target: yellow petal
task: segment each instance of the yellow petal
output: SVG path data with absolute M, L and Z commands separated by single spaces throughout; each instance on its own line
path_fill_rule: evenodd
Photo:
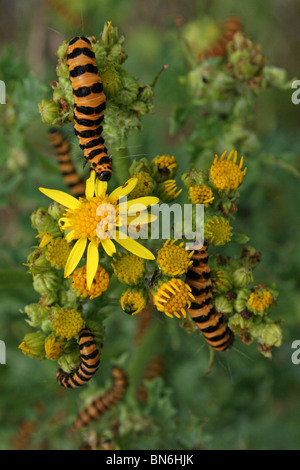
M 44 247 L 52 240 L 53 236 L 47 233 L 46 233 L 44 234 L 43 234 L 41 242 L 40 240 L 39 248 L 43 248 Z M 40 235 L 41 234 L 37 235 L 40 236 Z
M 66 236 L 65 238 L 68 243 L 72 241 L 74 239 L 75 231 L 73 230 L 71 230 Z
M 111 239 L 107 238 L 109 239 L 101 240 L 101 245 L 102 243 L 103 248 L 108 255 L 112 257 L 116 251 L 115 245 L 114 244 Z
M 138 198 L 122 203 L 122 201 L 119 205 L 119 210 L 120 214 L 125 214 L 128 210 L 128 215 L 133 215 L 137 213 L 135 212 L 143 212 L 148 206 L 157 204 L 159 202 L 159 198 L 151 196 L 145 196 L 143 197 Z
M 68 277 L 74 270 L 77 266 L 81 259 L 85 250 L 87 242 L 87 241 L 86 237 L 85 239 L 80 239 L 77 241 L 72 249 L 67 261 L 64 272 L 64 277 Z
M 86 275 L 87 283 L 87 288 L 90 289 L 92 285 L 93 280 L 97 271 L 98 266 L 99 262 L 99 255 L 98 246 L 91 242 L 90 241 L 87 251 Z
M 106 194 L 107 188 L 107 183 L 106 181 L 102 181 L 97 178 L 95 182 L 95 195 L 98 197 L 104 196 Z
M 94 197 L 95 189 L 95 175 L 96 175 L 94 170 L 91 170 L 89 178 L 86 181 L 85 195 L 88 200 L 92 199 Z
M 72 210 L 79 208 L 81 204 L 80 204 L 79 200 L 78 200 L 72 196 L 62 191 L 43 188 L 40 187 L 39 190 L 48 197 L 52 199 L 62 205 Z
M 124 185 L 117 188 L 111 193 L 109 197 L 119 199 L 120 197 L 128 195 L 135 187 L 137 183 L 137 178 L 130 178 Z
M 131 237 L 126 236 L 126 238 L 120 238 L 118 236 L 119 232 L 117 232 L 116 242 L 118 243 L 127 250 L 139 257 L 143 258 L 144 259 L 154 260 L 155 256 L 151 253 L 152 252 L 135 240 L 130 238 Z M 126 235 L 122 233 L 123 237 Z
M 151 214 L 147 214 L 149 213 L 145 211 L 146 212 L 141 213 L 138 215 L 132 216 L 128 216 L 127 219 L 127 224 L 133 226 L 138 225 L 142 225 L 147 224 L 153 222 L 157 220 L 157 216 Z

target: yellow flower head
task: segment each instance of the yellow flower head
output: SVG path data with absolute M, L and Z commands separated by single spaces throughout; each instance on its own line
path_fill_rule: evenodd
M 170 280 L 162 283 L 157 289 L 153 296 L 153 300 L 156 307 L 159 311 L 164 312 L 168 316 L 172 318 L 174 314 L 178 318 L 182 317 L 180 316 L 186 317 L 186 308 L 189 308 L 191 304 L 191 299 L 195 299 L 191 292 L 191 288 L 184 282 L 180 279 L 176 278 L 173 278 Z
M 88 297 L 91 299 L 98 297 L 107 290 L 110 280 L 109 275 L 103 267 L 99 265 L 94 278 L 90 289 L 87 288 L 86 275 L 86 265 L 77 268 L 69 277 L 73 279 L 72 289 L 77 289 L 77 295 L 83 297 Z
M 115 276 L 122 282 L 129 284 L 134 284 L 138 282 L 143 276 L 145 272 L 145 263 L 143 259 L 136 256 L 131 253 L 126 253 L 122 253 L 124 254 L 119 253 L 119 257 L 114 259 L 114 264 L 112 264 Z
M 182 189 L 178 190 L 177 189 L 176 181 L 173 179 L 168 179 L 160 184 L 159 190 L 161 197 L 164 202 L 170 202 L 174 200 L 182 191 Z
M 92 170 L 89 178 L 86 182 L 85 198 L 78 199 L 62 191 L 39 188 L 42 193 L 64 206 L 66 210 L 64 215 L 59 221 L 61 229 L 69 231 L 65 238 L 68 243 L 76 241 L 70 253 L 64 269 L 64 276 L 68 277 L 76 268 L 85 252 L 87 260 L 86 266 L 87 286 L 90 290 L 99 264 L 99 244 L 109 256 L 113 256 L 116 251 L 114 241 L 137 256 L 146 259 L 155 259 L 154 255 L 146 248 L 126 233 L 128 225 L 133 225 L 138 218 L 138 224 L 147 225 L 151 220 L 147 211 L 147 207 L 159 203 L 159 198 L 149 196 L 142 197 L 128 201 L 118 201 L 123 197 L 128 195 L 135 187 L 137 183 L 137 178 L 131 178 L 122 186 L 115 189 L 109 196 L 106 192 L 108 183 L 95 178 L 95 171 Z
M 137 183 L 135 187 L 131 192 L 129 196 L 131 199 L 144 196 L 147 196 L 152 193 L 154 184 L 152 179 L 148 172 L 140 172 L 139 173 L 135 173 L 132 177 L 137 179 Z
M 62 308 L 56 315 L 53 323 L 53 327 L 57 334 L 59 336 L 63 338 L 70 339 L 75 336 L 80 332 L 84 325 L 84 321 L 80 313 L 76 309 L 72 309 Z
M 272 293 L 266 289 L 261 289 L 256 292 L 251 293 L 251 294 L 248 300 L 248 305 L 252 311 L 256 313 L 260 313 L 264 312 L 267 308 L 269 308 L 272 303 L 274 299 Z
M 46 340 L 45 345 L 46 358 L 49 359 L 58 359 L 60 356 L 63 350 L 63 345 L 66 344 L 62 341 L 54 337 L 50 337 L 50 338 Z
M 212 190 L 208 186 L 204 185 L 193 185 L 193 184 L 189 186 L 189 198 L 193 204 L 204 204 L 205 207 L 209 207 L 209 205 L 213 202 L 214 198 Z
M 215 187 L 221 190 L 233 190 L 238 188 L 242 183 L 247 170 L 247 167 L 242 171 L 243 162 L 243 158 L 242 156 L 239 165 L 236 163 L 237 159 L 237 152 L 232 150 L 228 156 L 225 160 L 226 150 L 221 156 L 219 161 L 217 154 L 210 169 L 210 176 L 211 180 Z M 231 159 L 233 154 L 234 152 L 234 157 L 232 161 Z
M 164 155 L 160 156 L 158 156 L 153 159 L 153 163 L 155 168 L 155 172 L 159 181 L 163 181 L 170 178 L 175 176 L 178 168 L 178 164 L 174 156 Z
M 214 245 L 223 245 L 230 241 L 232 228 L 227 220 L 222 217 L 215 216 L 208 220 L 205 224 L 204 230 L 205 232 L 205 239 L 210 243 Z
M 68 243 L 64 238 L 59 237 L 52 240 L 48 245 L 46 255 L 48 260 L 50 261 L 51 265 L 59 269 L 64 268 L 68 258 L 71 251 L 70 245 Z
M 138 289 L 134 289 L 128 288 L 122 295 L 120 301 L 122 309 L 127 313 L 131 315 L 134 315 L 142 311 L 146 307 L 147 299 L 143 291 L 142 291 Z
M 193 254 L 193 251 L 188 252 L 184 247 L 184 241 L 178 245 L 175 244 L 177 240 L 172 240 L 174 241 L 167 240 L 162 248 L 158 250 L 157 261 L 158 264 L 164 274 L 172 276 L 179 276 L 187 272 L 189 267 L 194 262 L 190 259 Z

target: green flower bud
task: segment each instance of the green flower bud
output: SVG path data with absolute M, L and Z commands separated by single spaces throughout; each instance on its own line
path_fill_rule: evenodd
M 142 85 L 144 86 L 139 86 L 139 94 L 138 98 L 142 101 L 145 102 L 149 100 L 152 100 L 154 96 L 154 92 L 152 87 L 149 85 Z
M 31 220 L 32 226 L 33 228 L 38 230 L 38 232 L 42 232 L 45 231 L 46 220 L 50 218 L 50 217 L 46 208 L 42 207 L 32 213 L 31 216 Z
M 29 267 L 29 271 L 34 275 L 46 272 L 51 268 L 51 265 L 47 259 L 46 252 L 44 249 L 40 248 L 36 248 L 34 251 L 29 254 L 27 258 L 27 262 Z
M 121 79 L 119 74 L 115 67 L 111 66 L 110 66 L 101 70 L 100 74 L 103 87 L 105 95 L 109 98 L 114 96 L 117 95 L 122 85 Z
M 227 271 L 217 268 L 219 269 L 214 269 L 211 271 L 211 275 L 213 287 L 214 291 L 219 292 L 217 293 L 227 292 L 231 289 L 232 285 L 230 281 L 230 278 L 227 272 Z
M 53 306 L 54 303 L 56 303 L 57 299 L 56 295 L 52 293 L 48 293 L 46 294 L 45 294 L 40 297 L 39 304 L 41 308 Z
M 102 33 L 100 35 L 101 42 L 105 48 L 110 49 L 116 44 L 119 42 L 118 29 L 119 28 L 111 26 L 111 21 L 109 21 L 105 23 Z
M 221 295 L 220 296 L 216 296 L 214 299 L 214 303 L 216 310 L 223 313 L 227 313 L 229 314 L 233 312 L 232 302 L 225 297 L 227 296 Z
M 92 43 L 92 47 L 93 51 L 95 54 L 95 58 L 96 64 L 98 68 L 99 69 L 103 68 L 106 64 L 106 53 L 105 48 L 98 42 L 94 42 L 96 43 Z
M 115 44 L 111 49 L 108 55 L 108 60 L 114 63 L 121 64 L 126 60 L 128 56 L 124 50 L 122 49 L 122 45 L 120 44 Z
M 145 172 L 149 173 L 150 171 L 150 170 L 147 158 L 142 158 L 138 160 L 134 160 L 129 169 L 129 172 L 131 176 L 136 173 Z
M 261 259 L 261 252 L 250 246 L 246 246 L 242 248 L 241 254 L 241 258 L 243 265 L 250 268 L 251 269 L 253 269 L 260 263 Z
M 240 233 L 234 233 L 232 237 L 232 242 L 234 242 L 239 244 L 243 244 L 248 242 L 249 241 L 249 237 L 247 235 Z M 230 213 L 231 205 L 233 203 L 230 203 L 229 209 L 229 213 Z
M 49 215 L 53 218 L 53 219 L 58 220 L 62 217 L 65 212 L 65 207 L 61 205 L 56 202 L 52 202 L 49 207 L 48 210 Z
M 56 72 L 58 77 L 67 78 L 70 76 L 69 69 L 68 65 L 64 62 L 63 61 L 59 61 L 57 64 L 56 68 Z
M 274 323 L 270 323 L 270 324 L 265 325 L 261 332 L 260 338 L 259 338 L 261 343 L 265 346 L 268 347 L 273 346 L 280 347 L 282 343 L 282 330 L 279 325 L 278 325 Z
M 59 102 L 59 100 L 63 98 L 67 103 L 70 106 L 74 106 L 74 98 L 71 80 L 68 78 L 59 77 L 53 92 L 53 99 L 55 103 Z
M 247 332 L 252 334 L 253 321 L 252 317 L 248 319 L 243 318 L 239 313 L 236 313 L 229 318 L 228 322 L 228 326 L 232 329 L 234 333 L 239 334 Z
M 237 297 L 234 301 L 233 303 L 235 311 L 240 312 L 246 308 L 246 305 L 250 295 L 250 291 L 248 289 L 242 288 L 237 291 Z
M 33 287 L 35 291 L 41 294 L 56 292 L 58 288 L 60 282 L 60 278 L 56 272 L 51 270 L 43 274 L 37 274 L 33 279 Z
M 44 124 L 51 125 L 55 120 L 59 118 L 59 113 L 60 109 L 58 104 L 54 102 L 49 100 L 43 99 L 38 105 L 38 109 L 40 113 L 42 121 Z
M 142 116 L 147 114 L 148 112 L 148 108 L 146 104 L 142 101 L 137 100 L 131 105 L 130 109 L 135 112 L 139 115 Z
M 25 336 L 22 343 L 19 346 L 23 354 L 24 354 L 32 358 L 41 360 L 45 359 L 45 343 L 46 335 L 40 331 L 30 333 Z
M 252 283 L 254 280 L 253 274 L 251 270 L 247 268 L 243 267 L 234 271 L 231 276 L 232 282 L 234 287 L 240 288 L 245 287 Z
M 178 189 L 176 183 L 176 181 L 172 179 L 173 180 L 167 180 L 159 184 L 156 191 L 158 196 L 161 201 L 162 202 L 169 203 L 176 199 L 182 191 L 182 189 Z
M 125 73 L 123 73 L 122 80 L 122 88 L 119 92 L 117 96 L 115 98 L 116 103 L 121 105 L 128 106 L 135 101 L 138 95 L 138 84 L 136 80 L 132 77 Z
M 80 352 L 78 346 L 77 349 L 75 349 L 69 352 L 64 353 L 60 356 L 58 360 L 58 364 L 62 370 L 66 373 L 70 373 L 79 366 L 80 362 Z M 68 342 L 66 346 L 64 349 L 68 349 Z M 73 346 L 73 341 L 72 344 Z
M 56 53 L 55 53 L 58 58 L 58 59 L 62 60 L 66 58 L 68 49 L 69 42 L 66 40 L 62 42 L 62 43 L 58 48 Z
M 193 184 L 197 186 L 197 185 L 201 185 L 205 184 L 206 180 L 203 171 L 199 171 L 195 169 L 191 169 L 189 172 L 182 174 L 181 179 L 185 186 L 188 188 Z
M 59 304 L 64 308 L 73 308 L 77 309 L 78 303 L 77 289 L 72 289 L 72 280 L 70 279 L 66 279 L 68 280 L 64 280 L 63 287 L 64 288 L 60 290 L 58 295 L 59 299 Z M 65 284 L 66 281 L 69 281 L 70 283 L 68 287 Z

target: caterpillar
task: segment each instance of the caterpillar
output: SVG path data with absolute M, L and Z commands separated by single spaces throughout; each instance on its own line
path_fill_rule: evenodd
M 83 197 L 85 193 L 85 186 L 82 178 L 78 174 L 71 160 L 70 153 L 70 146 L 69 144 L 61 132 L 57 129 L 51 128 L 48 132 L 49 141 L 55 152 L 60 171 L 63 177 L 64 181 L 69 188 L 73 196 L 78 197 Z
M 198 55 L 198 60 L 201 61 L 209 57 L 224 57 L 226 53 L 227 44 L 232 40 L 236 32 L 241 31 L 241 20 L 237 17 L 231 17 L 226 20 L 221 38 L 217 41 L 209 48 Z
M 150 361 L 147 367 L 145 377 L 144 375 L 143 381 L 145 380 L 150 381 L 157 377 L 162 376 L 164 367 L 164 361 L 162 357 L 158 356 L 154 356 Z M 143 382 L 142 382 L 139 387 L 137 393 L 137 397 L 138 401 L 145 403 L 148 399 L 148 393 L 145 386 Z
M 112 368 L 113 384 L 111 388 L 105 395 L 98 397 L 94 400 L 83 410 L 79 414 L 74 423 L 72 427 L 73 430 L 76 430 L 86 426 L 113 407 L 115 405 L 121 400 L 125 392 L 127 385 L 127 377 L 125 373 L 121 367 L 116 366 Z
M 103 181 L 109 181 L 112 175 L 112 165 L 111 158 L 107 153 L 107 149 L 104 144 L 104 140 L 102 136 L 102 123 L 104 116 L 104 111 L 106 104 L 106 98 L 103 90 L 103 86 L 99 76 L 91 43 L 88 38 L 83 36 L 74 38 L 69 42 L 67 59 L 72 85 L 75 104 L 74 105 L 74 130 L 79 140 L 80 148 L 83 149 L 85 161 L 90 163 L 92 169 L 94 169 L 98 178 Z
M 66 388 L 76 388 L 82 386 L 92 378 L 96 372 L 100 364 L 99 351 L 96 346 L 93 335 L 89 329 L 85 328 L 80 332 L 79 339 L 79 344 L 81 359 L 81 363 L 74 371 L 69 374 L 65 373 L 62 369 L 58 369 L 56 374 L 57 380 L 60 384 Z
M 218 351 L 223 351 L 231 347 L 234 339 L 234 334 L 229 328 L 224 320 L 222 313 L 216 311 L 212 303 L 213 294 L 212 293 L 212 287 L 211 274 L 208 262 L 207 244 L 205 242 L 203 246 L 200 250 L 196 249 L 192 257 L 193 263 L 189 269 L 186 276 L 186 282 L 191 288 L 195 299 L 188 310 L 191 317 L 196 323 L 198 327 L 202 332 L 208 344 Z

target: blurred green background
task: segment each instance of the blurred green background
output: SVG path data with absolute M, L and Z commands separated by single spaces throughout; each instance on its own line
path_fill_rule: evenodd
M 168 64 L 168 69 L 161 75 L 155 90 L 156 113 L 143 118 L 143 131 L 132 136 L 130 143 L 131 158 L 137 155 L 149 158 L 165 153 L 175 155 L 182 172 L 186 171 L 188 162 L 183 143 L 189 127 L 171 136 L 169 128 L 174 106 L 181 103 L 179 76 L 186 73 L 183 51 L 176 34 L 176 19 L 181 16 L 185 22 L 208 17 L 219 23 L 232 14 L 241 17 L 244 32 L 255 42 L 259 42 L 269 63 L 286 69 L 290 79 L 300 77 L 300 34 L 299 30 L 300 6 L 298 0 L 247 0 L 243 2 L 208 0 L 151 0 L 84 0 L 47 0 L 41 1 L 1 0 L 0 25 L 1 79 L 6 81 L 8 102 L 13 89 L 15 100 L 16 123 L 10 133 L 6 133 L 9 117 L 1 115 L 0 161 L 3 168 L 0 191 L 1 248 L 0 291 L 1 298 L 0 339 L 5 341 L 7 349 L 7 365 L 0 365 L 0 449 L 12 449 L 22 422 L 33 420 L 36 424 L 30 448 L 78 448 L 81 439 L 74 440 L 63 429 L 70 416 L 75 416 L 80 400 L 80 392 L 59 390 L 55 378 L 55 366 L 47 361 L 40 363 L 23 355 L 18 347 L 24 335 L 30 330 L 19 310 L 36 300 L 31 279 L 23 265 L 36 236 L 28 219 L 32 211 L 46 203 L 38 191 L 38 186 L 64 188 L 46 139 L 47 127 L 41 123 L 36 104 L 50 91 L 49 83 L 55 78 L 55 52 L 62 41 L 78 34 L 98 35 L 107 19 L 126 37 L 125 47 L 128 57 L 125 68 L 144 83 L 151 83 L 162 66 Z M 254 121 L 250 124 L 260 138 L 262 152 L 286 155 L 283 164 L 251 163 L 251 155 L 247 162 L 249 176 L 241 190 L 240 209 L 235 224 L 237 232 L 247 233 L 253 245 L 264 255 L 256 276 L 262 282 L 275 283 L 280 293 L 279 304 L 272 316 L 283 319 L 283 345 L 274 352 L 272 361 L 267 360 L 256 351 L 255 346 L 246 347 L 237 340 L 235 348 L 225 355 L 217 355 L 212 373 L 205 375 L 210 353 L 199 335 L 188 336 L 175 322 L 169 322 L 165 332 L 166 340 L 164 385 L 168 391 L 173 408 L 164 427 L 139 439 L 133 432 L 131 442 L 125 442 L 123 448 L 171 449 L 175 448 L 238 449 L 300 449 L 300 443 L 300 367 L 291 362 L 291 343 L 300 337 L 300 321 L 299 266 L 300 262 L 299 201 L 300 107 L 291 103 L 291 92 L 271 91 L 257 98 Z M 135 317 L 125 317 L 120 310 L 110 319 L 103 362 L 108 364 L 111 359 L 128 351 L 128 362 L 131 357 L 130 343 L 135 326 Z M 104 375 L 109 382 L 109 366 L 104 365 Z M 62 418 L 56 424 L 55 417 L 61 413 Z

